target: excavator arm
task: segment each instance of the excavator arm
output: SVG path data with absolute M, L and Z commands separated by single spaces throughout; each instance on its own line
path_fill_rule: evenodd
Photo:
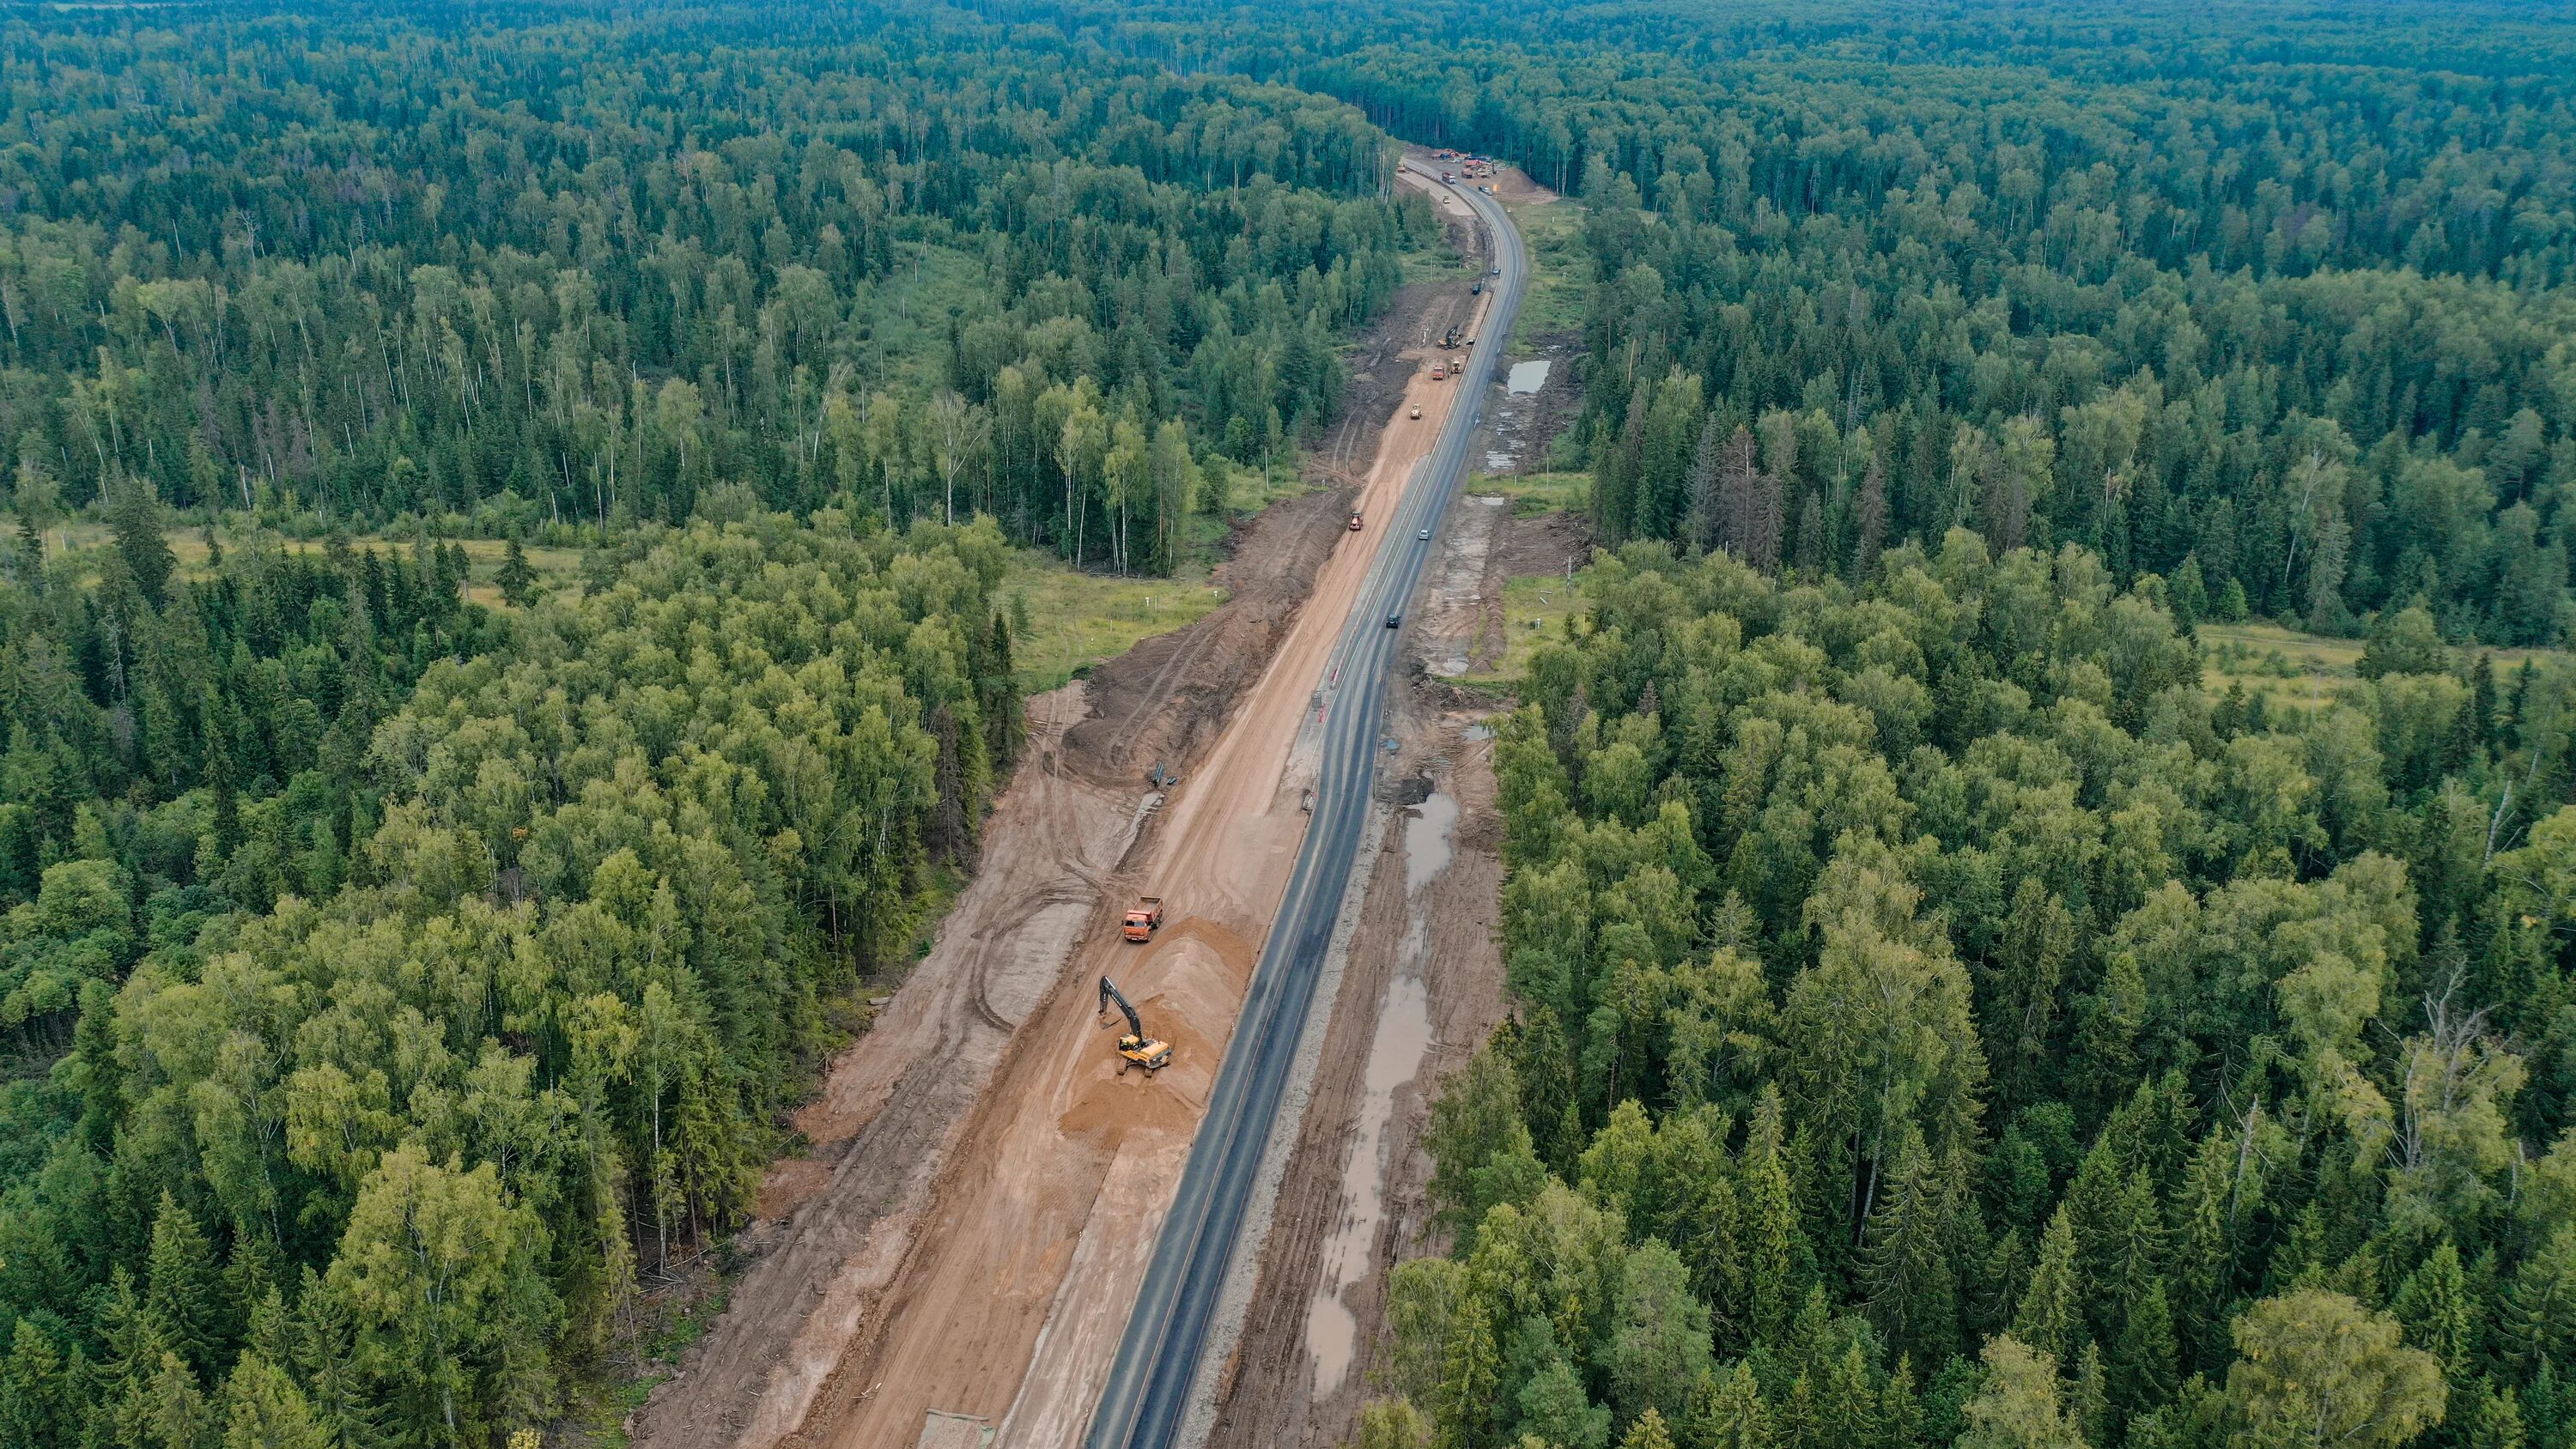
M 1139 1014 L 1107 977 L 1103 976 L 1099 981 L 1099 1011 L 1105 1015 L 1113 1002 L 1124 1015 L 1130 1035 L 1140 1038 L 1144 1035 Z
M 1140 1067 L 1150 1075 L 1169 1063 L 1172 1051 L 1170 1044 L 1146 1035 L 1138 1012 L 1107 977 L 1099 979 L 1100 1010 L 1104 1015 L 1113 1003 L 1125 1018 L 1127 1033 L 1117 1044 L 1121 1075 L 1131 1066 Z

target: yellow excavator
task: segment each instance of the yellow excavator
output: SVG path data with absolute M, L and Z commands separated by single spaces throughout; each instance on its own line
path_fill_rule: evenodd
M 1099 979 L 1099 1015 L 1107 1017 L 1113 1004 L 1124 1015 L 1127 1031 L 1116 1043 L 1120 1059 L 1119 1073 L 1123 1076 L 1130 1066 L 1140 1067 L 1150 1075 L 1170 1063 L 1172 1052 L 1171 1044 L 1146 1036 L 1138 1013 L 1107 977 Z

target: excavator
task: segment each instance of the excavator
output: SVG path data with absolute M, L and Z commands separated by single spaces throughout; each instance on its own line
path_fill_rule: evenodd
M 1146 1036 L 1138 1013 L 1107 977 L 1099 979 L 1099 1014 L 1106 1018 L 1113 1002 L 1124 1017 L 1128 1031 L 1118 1039 L 1117 1050 L 1120 1060 L 1119 1073 L 1123 1076 L 1130 1066 L 1140 1067 L 1150 1075 L 1170 1063 L 1172 1052 L 1171 1044 Z

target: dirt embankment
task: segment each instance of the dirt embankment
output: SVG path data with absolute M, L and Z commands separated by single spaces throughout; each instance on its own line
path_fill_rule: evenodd
M 1148 773 L 1158 764 L 1176 773 L 1203 754 L 1235 702 L 1267 666 L 1282 635 L 1310 592 L 1316 572 L 1341 537 L 1351 490 L 1338 487 L 1281 501 L 1238 530 L 1229 559 L 1212 574 L 1211 583 L 1228 590 L 1227 602 L 1187 627 L 1142 641 L 1089 676 L 1088 714 L 1065 734 L 1064 765 L 1093 783 L 1112 788 L 1145 788 Z

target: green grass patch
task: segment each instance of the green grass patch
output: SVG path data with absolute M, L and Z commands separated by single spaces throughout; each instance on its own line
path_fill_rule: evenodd
M 2201 646 L 2204 689 L 2214 698 L 2241 684 L 2247 695 L 2268 694 L 2284 704 L 2330 699 L 2338 689 L 2360 680 L 2358 665 L 2365 649 L 2362 639 L 2322 636 L 2261 622 L 2234 624 L 2202 622 L 2196 630 Z M 2531 659 L 2566 657 L 2564 650 L 2467 647 L 2458 652 L 2465 659 L 2488 655 L 2501 677 Z
M 1401 260 L 1403 281 L 1407 283 L 1422 282 L 1447 283 L 1482 272 L 1482 264 L 1453 250 L 1444 244 L 1437 244 L 1402 254 Z
M 868 344 L 881 370 L 878 375 L 901 379 L 911 390 L 923 392 L 944 383 L 950 315 L 971 319 L 992 312 L 990 272 L 982 256 L 933 242 L 898 242 L 895 268 L 864 301 L 868 317 Z
M 496 579 L 509 547 L 505 540 L 479 538 L 433 539 L 441 548 L 452 542 L 463 548 L 469 562 L 466 599 L 496 609 L 505 608 Z M 83 565 L 82 583 L 95 585 L 97 553 L 113 544 L 105 524 L 86 521 L 48 531 L 48 547 L 58 553 L 66 552 Z M 182 578 L 203 579 L 210 575 L 208 543 L 204 526 L 189 525 L 169 529 L 164 536 Z M 522 549 L 541 587 L 579 577 L 583 549 L 526 544 Z M 320 553 L 326 546 L 322 540 L 269 535 L 255 538 L 227 526 L 216 535 L 228 555 L 249 548 L 281 547 L 291 553 Z M 409 555 L 411 539 L 363 533 L 350 538 L 351 548 Z
M 1205 466 L 1229 469 L 1225 487 L 1225 512 L 1235 519 L 1247 519 L 1288 498 L 1300 496 L 1312 489 L 1300 467 L 1304 451 L 1293 453 L 1283 450 L 1266 469 L 1258 464 L 1240 465 L 1219 459 Z M 1224 528 L 1219 523 L 1216 541 L 1222 542 Z M 1204 515 L 1214 524 L 1213 515 Z
M 1583 610 L 1579 577 L 1574 583 L 1562 578 L 1510 578 L 1504 583 L 1505 648 L 1491 668 L 1463 676 L 1456 682 L 1469 685 L 1516 685 L 1526 670 L 1530 658 L 1543 644 L 1563 640 L 1569 619 L 1578 619 Z
M 1584 322 L 1590 266 L 1582 235 L 1583 209 L 1575 202 L 1560 200 L 1543 204 L 1517 204 L 1509 209 L 1524 238 L 1530 265 L 1530 278 L 1515 325 L 1513 346 L 1524 347 L 1536 336 L 1580 329 Z
M 1498 494 L 1512 498 L 1515 516 L 1531 516 L 1550 512 L 1583 513 L 1588 509 L 1591 478 L 1588 472 L 1549 472 L 1522 474 L 1472 474 L 1465 487 L 1467 493 L 1491 496 Z
M 2248 693 L 2283 691 L 2294 693 L 2325 692 L 2358 678 L 2356 667 L 2362 653 L 2362 641 L 2307 634 L 2268 624 L 2202 624 L 2198 628 L 2206 689 L 2222 695 L 2232 686 L 2242 684 Z
M 1200 565 L 1168 578 L 1125 578 L 1074 569 L 1045 554 L 1021 549 L 1002 589 L 1016 631 L 1015 662 L 1021 688 L 1030 694 L 1052 689 L 1127 651 L 1140 640 L 1187 626 L 1225 601 L 1224 591 L 1209 584 L 1206 569 Z

